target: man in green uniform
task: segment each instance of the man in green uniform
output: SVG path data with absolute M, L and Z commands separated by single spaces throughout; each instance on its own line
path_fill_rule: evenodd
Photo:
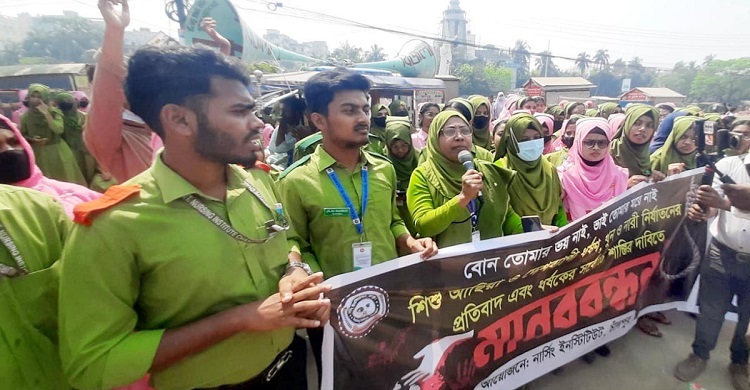
M 410 235 L 398 212 L 396 202 L 396 175 L 393 166 L 385 159 L 362 149 L 368 142 L 370 122 L 368 95 L 370 83 L 363 75 L 343 70 L 323 71 L 313 77 L 305 84 L 305 95 L 312 122 L 322 133 L 322 142 L 312 154 L 294 164 L 281 175 L 279 185 L 292 229 L 291 239 L 296 242 L 302 254 L 302 258 L 314 268 L 322 270 L 326 276 L 330 277 L 394 259 L 400 254 L 420 253 L 425 259 L 437 253 L 437 248 L 430 238 L 416 239 Z M 322 332 L 317 329 L 308 331 L 317 359 L 322 339 Z
M 285 214 L 270 176 L 261 169 L 244 170 L 233 164 L 254 167 L 262 123 L 255 115 L 255 103 L 246 88 L 250 83 L 242 68 L 217 53 L 203 49 L 154 47 L 140 50 L 131 57 L 125 87 L 131 107 L 164 141 L 164 150 L 149 169 L 120 186 L 112 186 L 100 200 L 76 207 L 76 223 L 64 252 L 60 291 L 60 352 L 65 371 L 73 387 L 84 389 L 107 389 L 132 383 L 150 373 L 150 384 L 157 389 L 211 388 L 228 385 L 257 389 L 305 389 L 305 342 L 294 335 L 294 328 L 318 327 L 327 320 L 331 302 L 318 298 L 331 287 L 322 284 L 322 274 L 312 274 L 287 239 Z
M 5 389 L 64 389 L 68 388 L 57 351 L 57 304 L 58 270 L 55 264 L 62 254 L 63 246 L 71 224 L 61 205 L 48 195 L 35 191 L 14 186 L 0 185 L 0 369 L 1 387 Z

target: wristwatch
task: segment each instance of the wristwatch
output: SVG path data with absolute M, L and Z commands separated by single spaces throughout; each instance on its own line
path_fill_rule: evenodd
M 304 270 L 307 274 L 308 276 L 313 274 L 313 273 L 310 267 L 307 263 L 294 261 L 295 262 L 290 262 L 287 266 L 285 270 L 285 272 L 289 270 L 291 268 L 300 268 Z

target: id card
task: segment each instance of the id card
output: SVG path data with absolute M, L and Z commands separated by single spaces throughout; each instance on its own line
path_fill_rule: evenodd
M 352 244 L 353 260 L 354 271 L 361 269 L 370 267 L 372 264 L 372 242 L 361 242 Z
M 474 230 L 476 231 L 472 231 L 472 235 L 471 242 L 474 243 L 479 242 L 481 239 L 479 230 Z

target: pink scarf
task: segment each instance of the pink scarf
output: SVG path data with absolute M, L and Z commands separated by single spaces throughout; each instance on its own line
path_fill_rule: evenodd
M 608 117 L 609 131 L 608 135 L 610 139 L 611 139 L 625 120 L 627 114 L 621 113 L 616 113 L 618 114 L 613 114 Z
M 519 99 L 520 101 L 521 96 L 513 94 L 506 96 L 505 105 L 502 111 L 498 116 L 498 120 L 508 120 L 513 114 L 517 108 L 517 103 Z
M 562 140 L 569 121 L 569 119 L 565 119 L 562 124 L 560 130 L 556 133 L 557 137 L 552 143 L 553 152 L 555 151 L 559 151 L 565 149 L 566 147 Z
M 541 113 L 537 113 L 533 115 L 540 123 L 548 128 L 548 135 L 551 136 L 554 131 L 554 118 L 552 115 Z M 544 147 L 543 154 L 549 154 L 555 152 L 555 148 L 554 144 L 556 140 L 555 141 L 551 141 L 547 142 Z
M 606 134 L 611 134 L 608 122 L 602 118 L 584 118 L 577 122 L 575 139 L 567 160 L 558 170 L 563 189 L 563 204 L 572 220 L 576 220 L 627 190 L 628 173 L 627 169 L 618 167 L 609 153 L 606 153 L 605 158 L 599 164 L 592 166 L 586 165 L 579 153 L 584 146 L 583 141 L 590 132 L 596 128 L 604 130 Z
M 11 185 L 33 189 L 50 195 L 60 202 L 68 216 L 72 219 L 74 206 L 80 203 L 87 202 L 99 198 L 101 194 L 79 185 L 46 178 L 35 164 L 35 157 L 32 149 L 13 122 L 4 116 L 0 115 L 0 120 L 4 122 L 14 133 L 28 156 L 31 167 L 31 175 L 28 179 L 15 183 Z

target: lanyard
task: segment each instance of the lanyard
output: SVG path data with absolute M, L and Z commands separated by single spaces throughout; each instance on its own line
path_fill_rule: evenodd
M 350 198 L 344 189 L 343 186 L 333 168 L 327 168 L 326 172 L 338 191 L 342 199 L 345 203 L 349 211 L 350 216 L 359 236 L 364 235 L 363 223 L 362 223 L 365 213 L 368 199 L 369 179 L 367 166 L 363 165 L 361 169 L 362 191 L 362 196 L 361 217 L 357 212 Z
M 29 272 L 24 260 L 15 243 L 1 223 L 0 225 L 0 242 L 7 248 L 14 259 L 18 268 L 16 268 L 0 264 L 0 275 L 10 277 L 25 275 Z
M 470 212 L 471 230 L 473 232 L 477 231 L 478 219 L 477 203 L 476 199 L 472 199 L 468 204 L 468 208 Z
M 207 219 L 225 233 L 236 240 L 249 244 L 259 244 L 264 243 L 271 239 L 278 231 L 288 230 L 288 225 L 282 214 L 281 208 L 277 207 L 276 211 L 273 210 L 259 191 L 247 181 L 244 181 L 243 185 L 250 192 L 267 208 L 280 220 L 281 225 L 277 224 L 275 220 L 270 220 L 265 223 L 265 228 L 269 233 L 269 237 L 264 239 L 252 239 L 247 237 L 235 229 L 227 222 L 220 217 L 193 195 L 185 195 L 182 199 L 202 216 Z

